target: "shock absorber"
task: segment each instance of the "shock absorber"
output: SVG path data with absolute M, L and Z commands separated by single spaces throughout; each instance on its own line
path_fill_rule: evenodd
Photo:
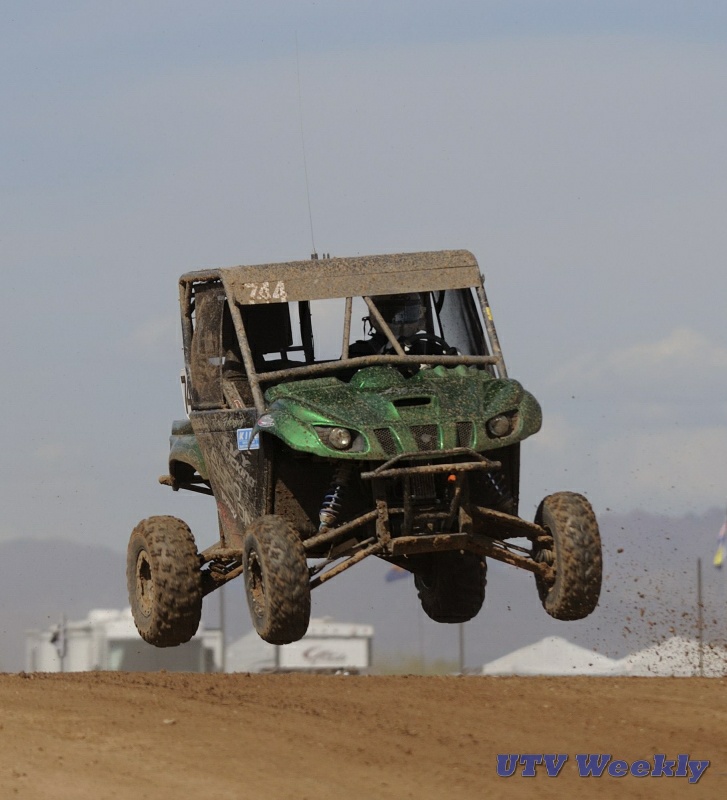
M 337 467 L 331 486 L 323 501 L 319 514 L 320 523 L 319 532 L 323 531 L 334 526 L 338 519 L 342 506 L 343 496 L 350 479 L 352 465 L 348 462 L 344 462 Z
M 512 497 L 509 491 L 504 475 L 499 471 L 495 472 L 492 471 L 485 473 L 500 499 L 500 505 L 508 505 L 512 503 Z

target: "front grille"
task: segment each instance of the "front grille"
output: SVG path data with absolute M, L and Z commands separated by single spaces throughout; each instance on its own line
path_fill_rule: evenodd
M 392 431 L 388 428 L 381 429 L 375 429 L 374 432 L 381 447 L 387 455 L 395 455 L 397 452 L 397 442 Z
M 434 474 L 413 474 L 410 479 L 411 495 L 413 500 L 430 500 L 436 498 L 436 488 Z
M 425 451 L 430 450 L 434 450 L 439 448 L 439 429 L 437 425 L 417 425 L 410 428 L 410 429 L 419 450 Z
M 459 447 L 471 447 L 473 435 L 473 423 L 469 421 L 459 422 L 456 424 L 457 436 L 457 442 Z

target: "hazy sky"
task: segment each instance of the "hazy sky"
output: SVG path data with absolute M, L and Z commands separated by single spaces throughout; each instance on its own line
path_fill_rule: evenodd
M 599 511 L 638 508 L 676 514 L 724 505 L 727 494 L 727 295 L 725 210 L 727 206 L 727 6 L 722 2 L 547 2 L 452 2 L 41 2 L 9 0 L 0 5 L 0 176 L 0 253 L 5 300 L 2 318 L 2 463 L 0 537 L 61 537 L 125 548 L 129 532 L 141 517 L 170 512 L 187 519 L 205 546 L 215 539 L 215 514 L 211 502 L 158 487 L 157 476 L 165 472 L 170 421 L 183 413 L 177 378 L 182 365 L 176 278 L 187 269 L 302 258 L 311 252 L 298 94 L 299 80 L 316 249 L 341 255 L 468 247 L 482 266 L 510 374 L 523 382 L 544 404 L 545 428 L 523 447 L 522 514 L 529 518 L 542 495 L 561 488 L 585 491 Z

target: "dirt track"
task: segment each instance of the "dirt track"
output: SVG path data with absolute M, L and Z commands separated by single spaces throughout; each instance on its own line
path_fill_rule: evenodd
M 284 676 L 89 673 L 70 675 L 0 675 L 0 797 L 88 800 L 107 798 L 260 798 L 300 800 L 403 798 L 430 799 L 509 797 L 727 797 L 727 679 L 671 679 L 547 678 Z M 684 778 L 579 778 L 574 755 L 580 753 L 605 753 L 630 761 L 665 753 L 669 759 L 683 753 L 712 763 L 696 785 Z M 496 753 L 564 753 L 570 757 L 557 778 L 497 777 Z

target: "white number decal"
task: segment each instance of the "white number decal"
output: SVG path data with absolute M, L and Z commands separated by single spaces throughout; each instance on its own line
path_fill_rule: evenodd
M 266 281 L 259 283 L 243 283 L 244 289 L 250 291 L 248 304 L 254 304 L 258 302 L 269 303 L 271 299 L 280 302 L 287 302 L 287 294 L 284 281 L 277 281 L 273 291 L 270 291 L 270 282 Z
M 245 290 L 250 290 L 250 297 L 249 304 L 255 304 L 256 300 L 257 284 L 253 283 L 244 283 L 243 285 Z

